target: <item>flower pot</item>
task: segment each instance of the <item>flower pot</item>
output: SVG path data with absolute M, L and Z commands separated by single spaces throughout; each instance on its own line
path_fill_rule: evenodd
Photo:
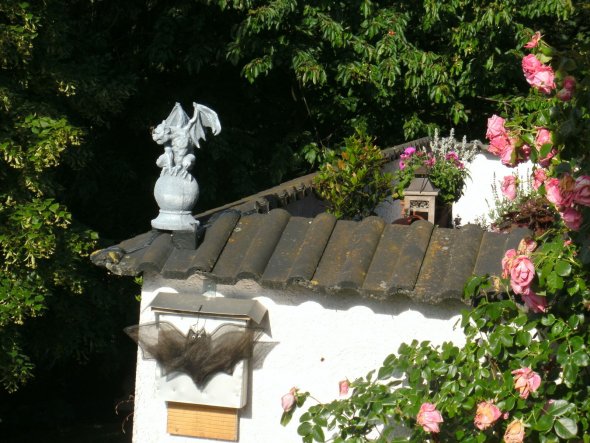
M 452 203 L 442 203 L 437 201 L 435 213 L 435 224 L 440 227 L 449 228 L 453 228 L 452 217 Z

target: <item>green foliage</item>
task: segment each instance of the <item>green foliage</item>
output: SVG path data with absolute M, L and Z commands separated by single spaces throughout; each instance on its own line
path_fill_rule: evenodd
M 427 402 L 434 403 L 445 419 L 441 426 L 440 441 L 477 442 L 500 441 L 507 423 L 501 419 L 483 433 L 474 427 L 473 422 L 477 405 L 484 401 L 492 401 L 504 413 L 509 413 L 511 419 L 520 417 L 527 425 L 527 441 L 555 441 L 588 435 L 590 411 L 588 396 L 590 353 L 588 346 L 590 334 L 586 312 L 590 291 L 586 285 L 588 273 L 575 264 L 576 248 L 556 240 L 545 244 L 537 256 L 536 264 L 552 263 L 539 278 L 539 283 L 557 300 L 550 313 L 532 315 L 510 299 L 495 301 L 485 296 L 490 287 L 485 278 L 474 278 L 465 286 L 468 298 L 479 296 L 478 306 L 463 313 L 462 325 L 467 342 L 462 348 L 448 342 L 436 347 L 428 342 L 404 344 L 384 361 L 383 366 L 352 383 L 353 392 L 350 398 L 311 406 L 302 416 L 298 431 L 306 442 L 327 440 L 316 438 L 312 430 L 320 426 L 335 441 L 403 441 L 422 442 L 428 437 L 415 423 L 420 404 Z M 541 387 L 525 399 L 518 395 L 511 372 L 522 367 L 531 368 L 541 376 Z M 568 277 L 566 283 L 559 274 Z M 543 283 L 558 279 L 558 283 Z
M 65 44 L 74 25 L 64 20 L 66 12 L 61 2 L 46 2 L 42 5 L 32 5 L 25 2 L 7 1 L 0 4 L 0 47 L 2 51 L 0 79 L 0 257 L 1 261 L 0 292 L 0 383 L 5 390 L 13 392 L 32 377 L 34 365 L 71 359 L 82 361 L 99 349 L 104 352 L 111 339 L 99 327 L 86 331 L 69 327 L 76 322 L 62 318 L 62 325 L 52 324 L 47 331 L 39 333 L 37 327 L 45 322 L 49 324 L 66 311 L 83 319 L 85 313 L 74 308 L 73 298 L 84 295 L 90 309 L 92 296 L 107 293 L 107 281 L 100 282 L 88 259 L 89 253 L 97 247 L 98 234 L 78 221 L 66 205 L 68 180 L 89 164 L 92 157 L 84 142 L 87 132 L 79 123 L 86 116 L 95 123 L 103 120 L 128 93 L 129 89 L 112 87 L 117 78 L 109 78 L 110 85 L 105 90 L 107 73 L 103 78 L 92 66 L 100 62 L 90 56 L 86 63 L 72 63 L 74 41 Z M 50 342 L 59 337 L 56 328 L 65 335 L 62 343 Z M 82 115 L 70 110 L 84 108 Z M 108 318 L 112 306 L 102 314 Z
M 473 137 L 496 101 L 478 99 L 525 87 L 515 70 L 511 51 L 531 25 L 576 46 L 585 38 L 580 26 L 588 21 L 583 10 L 574 10 L 568 2 L 534 0 L 522 6 L 513 1 L 394 1 L 308 2 L 294 0 L 232 1 L 102 1 L 84 2 L 61 0 L 28 3 L 15 0 L 0 3 L 0 255 L 3 261 L 0 295 L 2 356 L 0 366 L 4 383 L 12 389 L 30 373 L 30 364 L 51 364 L 64 359 L 83 361 L 94 350 L 104 351 L 111 339 L 123 303 L 112 300 L 124 294 L 123 285 L 113 288 L 113 281 L 91 269 L 85 255 L 96 243 L 96 231 L 109 243 L 147 229 L 156 209 L 151 192 L 158 173 L 148 128 L 166 115 L 175 99 L 189 105 L 195 99 L 217 110 L 225 130 L 200 151 L 195 172 L 203 189 L 197 212 L 256 192 L 294 174 L 310 171 L 309 160 L 322 163 L 321 153 L 363 121 L 381 146 L 453 125 Z M 63 320 L 59 331 L 75 340 L 68 347 L 51 339 L 58 319 L 67 319 L 67 306 L 75 306 L 78 318 L 94 318 L 89 311 L 100 309 L 100 324 L 93 328 Z
M 298 431 L 304 442 L 425 441 L 498 442 L 515 426 L 524 432 L 503 441 L 555 442 L 568 440 L 588 442 L 590 433 L 590 331 L 588 314 L 590 305 L 588 242 L 590 231 L 588 201 L 583 196 L 587 189 L 568 175 L 584 179 L 589 177 L 590 165 L 587 153 L 580 144 L 590 133 L 590 115 L 587 111 L 590 94 L 588 58 L 579 57 L 567 72 L 578 80 L 574 98 L 560 102 L 549 93 L 542 95 L 534 89 L 526 99 L 518 98 L 502 103 L 512 111 L 512 134 L 526 134 L 526 128 L 548 127 L 558 135 L 553 138 L 556 154 L 547 166 L 547 175 L 571 184 L 559 188 L 561 202 L 551 210 L 564 214 L 564 205 L 581 213 L 586 222 L 570 229 L 563 223 L 557 222 L 539 234 L 536 241 L 524 239 L 517 249 L 507 251 L 502 262 L 503 276 L 474 276 L 465 285 L 465 296 L 474 306 L 463 312 L 461 324 L 467 342 L 461 347 L 448 342 L 436 347 L 429 342 L 403 344 L 396 353 L 386 357 L 382 367 L 351 383 L 352 394 L 349 398 L 312 406 L 301 416 Z M 587 56 L 590 45 L 574 47 L 572 57 L 564 49 L 553 62 L 558 66 L 563 58 L 575 59 L 575 54 Z M 572 117 L 577 119 L 576 137 L 566 138 L 562 133 Z M 545 181 L 535 199 L 543 199 L 549 182 Z M 429 417 L 422 413 L 423 406 L 436 409 L 437 413 Z M 482 410 L 496 408 L 482 423 Z M 536 161 L 547 154 L 541 146 Z M 436 427 L 425 425 L 430 420 L 436 421 Z M 558 86 L 562 77 L 556 73 Z M 540 50 L 549 48 L 542 42 Z
M 345 147 L 337 154 L 333 153 L 321 167 L 319 172 L 314 181 L 318 195 L 329 204 L 329 211 L 339 218 L 362 218 L 373 214 L 376 207 L 392 193 L 392 174 L 383 172 L 385 161 L 381 150 L 372 143 L 371 137 L 365 134 L 363 130 L 358 130 L 356 134 L 345 139 Z
M 433 0 L 376 2 L 365 0 L 342 2 L 312 2 L 292 0 L 275 0 L 230 2 L 217 0 L 223 11 L 235 12 L 239 23 L 227 50 L 227 58 L 242 69 L 242 75 L 252 83 L 265 82 L 274 74 L 291 83 L 294 99 L 304 104 L 317 134 L 316 143 L 329 142 L 330 137 L 341 137 L 361 116 L 368 124 L 368 132 L 377 136 L 380 143 L 398 143 L 403 137 L 410 138 L 432 132 L 437 126 L 447 130 L 454 125 L 461 133 L 476 136 L 479 122 L 483 121 L 491 105 L 478 99 L 525 86 L 516 77 L 511 50 L 523 37 L 533 22 L 545 31 L 559 30 L 560 38 L 572 41 L 580 38 L 577 29 L 587 11 L 575 11 L 578 2 L 534 0 L 524 5 L 514 1 Z

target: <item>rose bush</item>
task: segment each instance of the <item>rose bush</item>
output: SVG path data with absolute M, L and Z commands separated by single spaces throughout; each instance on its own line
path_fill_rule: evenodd
M 467 339 L 462 348 L 448 342 L 436 347 L 427 342 L 404 344 L 384 361 L 382 367 L 351 383 L 352 394 L 348 398 L 313 405 L 301 416 L 298 431 L 305 442 L 319 441 L 350 442 L 376 441 L 381 442 L 399 441 L 399 428 L 405 429 L 409 434 L 401 440 L 413 442 L 434 441 L 519 443 L 525 441 L 548 443 L 557 441 L 590 442 L 590 330 L 589 326 L 590 298 L 588 279 L 590 268 L 589 189 L 590 159 L 588 153 L 590 142 L 590 62 L 585 55 L 590 48 L 577 47 L 571 52 L 549 47 L 539 34 L 530 32 L 526 45 L 534 53 L 523 57 L 524 80 L 533 87 L 527 98 L 517 97 L 502 102 L 510 112 L 510 120 L 496 115 L 489 119 L 487 135 L 491 151 L 513 166 L 528 158 L 535 163 L 531 179 L 536 197 L 552 207 L 555 218 L 552 225 L 504 254 L 501 276 L 474 276 L 466 283 L 465 296 L 474 305 L 463 313 L 461 325 Z M 565 88 L 572 96 L 566 101 L 558 93 Z

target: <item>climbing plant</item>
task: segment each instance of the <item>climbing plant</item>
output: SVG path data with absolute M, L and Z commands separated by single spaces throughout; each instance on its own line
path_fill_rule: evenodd
M 558 213 L 552 225 L 521 242 L 518 248 L 506 251 L 500 276 L 474 276 L 465 285 L 465 297 L 474 306 L 463 313 L 461 325 L 467 341 L 463 347 L 448 342 L 436 347 L 428 342 L 404 344 L 377 369 L 350 383 L 350 397 L 328 403 L 310 405 L 302 415 L 297 431 L 305 442 L 422 441 L 493 442 L 517 443 L 522 442 L 590 441 L 590 330 L 589 326 L 590 290 L 588 283 L 590 263 L 590 160 L 588 153 L 590 130 L 590 65 L 588 44 L 562 48 L 549 46 L 539 33 L 531 33 L 521 42 L 528 55 L 521 54 L 523 78 L 531 87 L 529 95 L 501 99 L 502 111 L 506 118 L 495 115 L 489 118 L 487 134 L 491 151 L 512 167 L 529 158 L 535 164 L 533 175 L 539 195 Z M 310 394 L 293 389 L 284 397 L 282 422 L 287 424 L 295 408 L 307 406 Z M 505 195 L 512 196 L 517 182 L 507 178 L 501 187 Z

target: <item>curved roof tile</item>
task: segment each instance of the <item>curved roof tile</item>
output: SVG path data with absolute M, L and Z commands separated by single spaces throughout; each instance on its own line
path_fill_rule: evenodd
M 185 279 L 194 274 L 202 274 L 220 283 L 233 284 L 242 279 L 252 279 L 269 288 L 283 288 L 305 286 L 317 291 L 335 294 L 351 292 L 378 298 L 387 298 L 402 294 L 423 302 L 436 303 L 449 298 L 461 299 L 464 283 L 471 274 L 498 274 L 501 270 L 501 260 L 506 250 L 517 246 L 519 240 L 531 233 L 525 229 L 518 229 L 508 234 L 485 233 L 478 226 L 467 226 L 460 229 L 439 228 L 425 221 L 419 221 L 409 226 L 387 225 L 379 217 L 370 217 L 359 222 L 335 219 L 331 214 L 323 213 L 313 218 L 293 217 L 283 209 L 275 209 L 266 214 L 243 215 L 236 211 L 223 212 L 203 227 L 197 249 L 183 249 L 180 241 L 176 241 L 172 232 L 151 231 L 95 253 L 91 257 L 94 263 L 120 275 L 135 275 L 145 272 L 153 272 L 172 279 Z

